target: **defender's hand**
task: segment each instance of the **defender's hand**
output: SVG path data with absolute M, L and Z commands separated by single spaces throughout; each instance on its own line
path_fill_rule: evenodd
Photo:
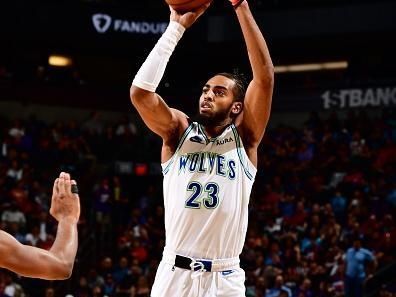
M 72 185 L 76 185 L 76 181 L 70 179 L 70 174 L 61 171 L 60 177 L 55 180 L 53 188 L 52 199 L 51 203 L 50 214 L 58 221 L 65 220 L 63 219 L 71 220 L 72 223 L 77 223 L 79 219 L 80 213 L 80 206 L 79 195 L 76 193 L 72 193 Z
M 194 11 L 182 13 L 179 13 L 176 11 L 170 6 L 169 7 L 171 12 L 170 19 L 171 21 L 175 21 L 181 24 L 186 29 L 190 27 L 206 10 L 210 6 L 211 2 L 208 3 L 203 5 L 194 10 Z

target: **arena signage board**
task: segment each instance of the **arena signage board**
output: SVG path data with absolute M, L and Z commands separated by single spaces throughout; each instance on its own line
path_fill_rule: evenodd
M 121 19 L 113 17 L 107 14 L 101 13 L 96 13 L 91 16 L 92 24 L 95 29 L 97 33 L 102 34 L 113 32 L 120 32 L 133 34 L 152 35 L 158 35 L 163 33 L 166 29 L 168 22 L 155 22 L 137 21 Z
M 321 97 L 323 101 L 323 108 L 327 110 L 328 109 L 345 109 L 354 108 L 373 107 L 377 107 L 396 106 L 396 87 L 378 87 L 374 88 L 358 88 L 350 89 L 328 90 L 322 93 Z

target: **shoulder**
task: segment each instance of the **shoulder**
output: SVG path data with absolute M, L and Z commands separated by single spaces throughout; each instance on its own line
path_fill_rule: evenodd
M 167 152 L 171 155 L 173 154 L 179 144 L 179 143 L 183 136 L 187 131 L 187 130 L 191 124 L 191 121 L 189 117 L 184 113 L 179 110 L 175 109 L 171 109 L 173 114 L 177 118 L 178 124 L 175 128 L 176 129 L 170 129 L 169 133 L 164 137 L 162 137 L 163 139 L 163 146 Z
M 170 129 L 169 133 L 163 138 L 164 142 L 168 143 L 177 142 L 179 139 L 183 134 L 190 124 L 190 118 L 183 112 L 177 109 L 171 108 L 171 111 L 176 120 L 177 124 L 174 129 Z

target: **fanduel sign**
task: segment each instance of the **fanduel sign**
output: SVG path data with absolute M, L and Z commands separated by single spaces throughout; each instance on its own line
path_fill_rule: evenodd
M 328 90 L 324 92 L 321 96 L 323 101 L 323 109 L 331 109 L 336 108 L 340 109 L 366 107 L 375 107 L 396 105 L 396 87 L 377 87 L 379 88 L 355 89 L 344 89 L 333 91 Z
M 112 18 L 110 15 L 99 13 L 92 15 L 92 22 L 95 29 L 98 33 L 103 34 L 110 32 L 122 32 L 136 34 L 162 34 L 166 30 L 168 23 L 166 22 L 156 22 L 134 21 Z

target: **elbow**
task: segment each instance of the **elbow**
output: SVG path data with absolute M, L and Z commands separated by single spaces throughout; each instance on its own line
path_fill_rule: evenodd
M 265 84 L 269 86 L 273 87 L 274 83 L 274 79 L 275 69 L 273 65 L 272 64 L 270 65 L 265 67 L 264 72 L 263 79 Z
M 62 277 L 65 279 L 69 279 L 71 277 L 73 270 L 74 263 L 68 263 L 70 264 L 66 264 L 64 269 Z
M 264 87 L 269 88 L 273 88 L 274 84 L 274 79 L 275 69 L 273 65 L 272 64 L 270 65 L 264 66 L 261 70 L 259 74 L 254 76 L 256 81 L 261 85 Z
M 141 90 L 137 87 L 133 85 L 131 85 L 130 90 L 130 97 L 132 105 L 136 106 L 136 105 L 139 100 L 138 100 L 140 95 L 140 91 L 138 90 Z
M 145 90 L 134 85 L 133 84 L 130 88 L 130 97 L 132 105 L 136 107 L 138 105 L 143 102 L 144 102 L 144 100 L 151 92 Z
M 58 270 L 57 271 L 56 276 L 54 276 L 54 279 L 59 280 L 65 280 L 70 278 L 72 274 L 73 268 L 73 264 L 75 263 L 62 263 Z

